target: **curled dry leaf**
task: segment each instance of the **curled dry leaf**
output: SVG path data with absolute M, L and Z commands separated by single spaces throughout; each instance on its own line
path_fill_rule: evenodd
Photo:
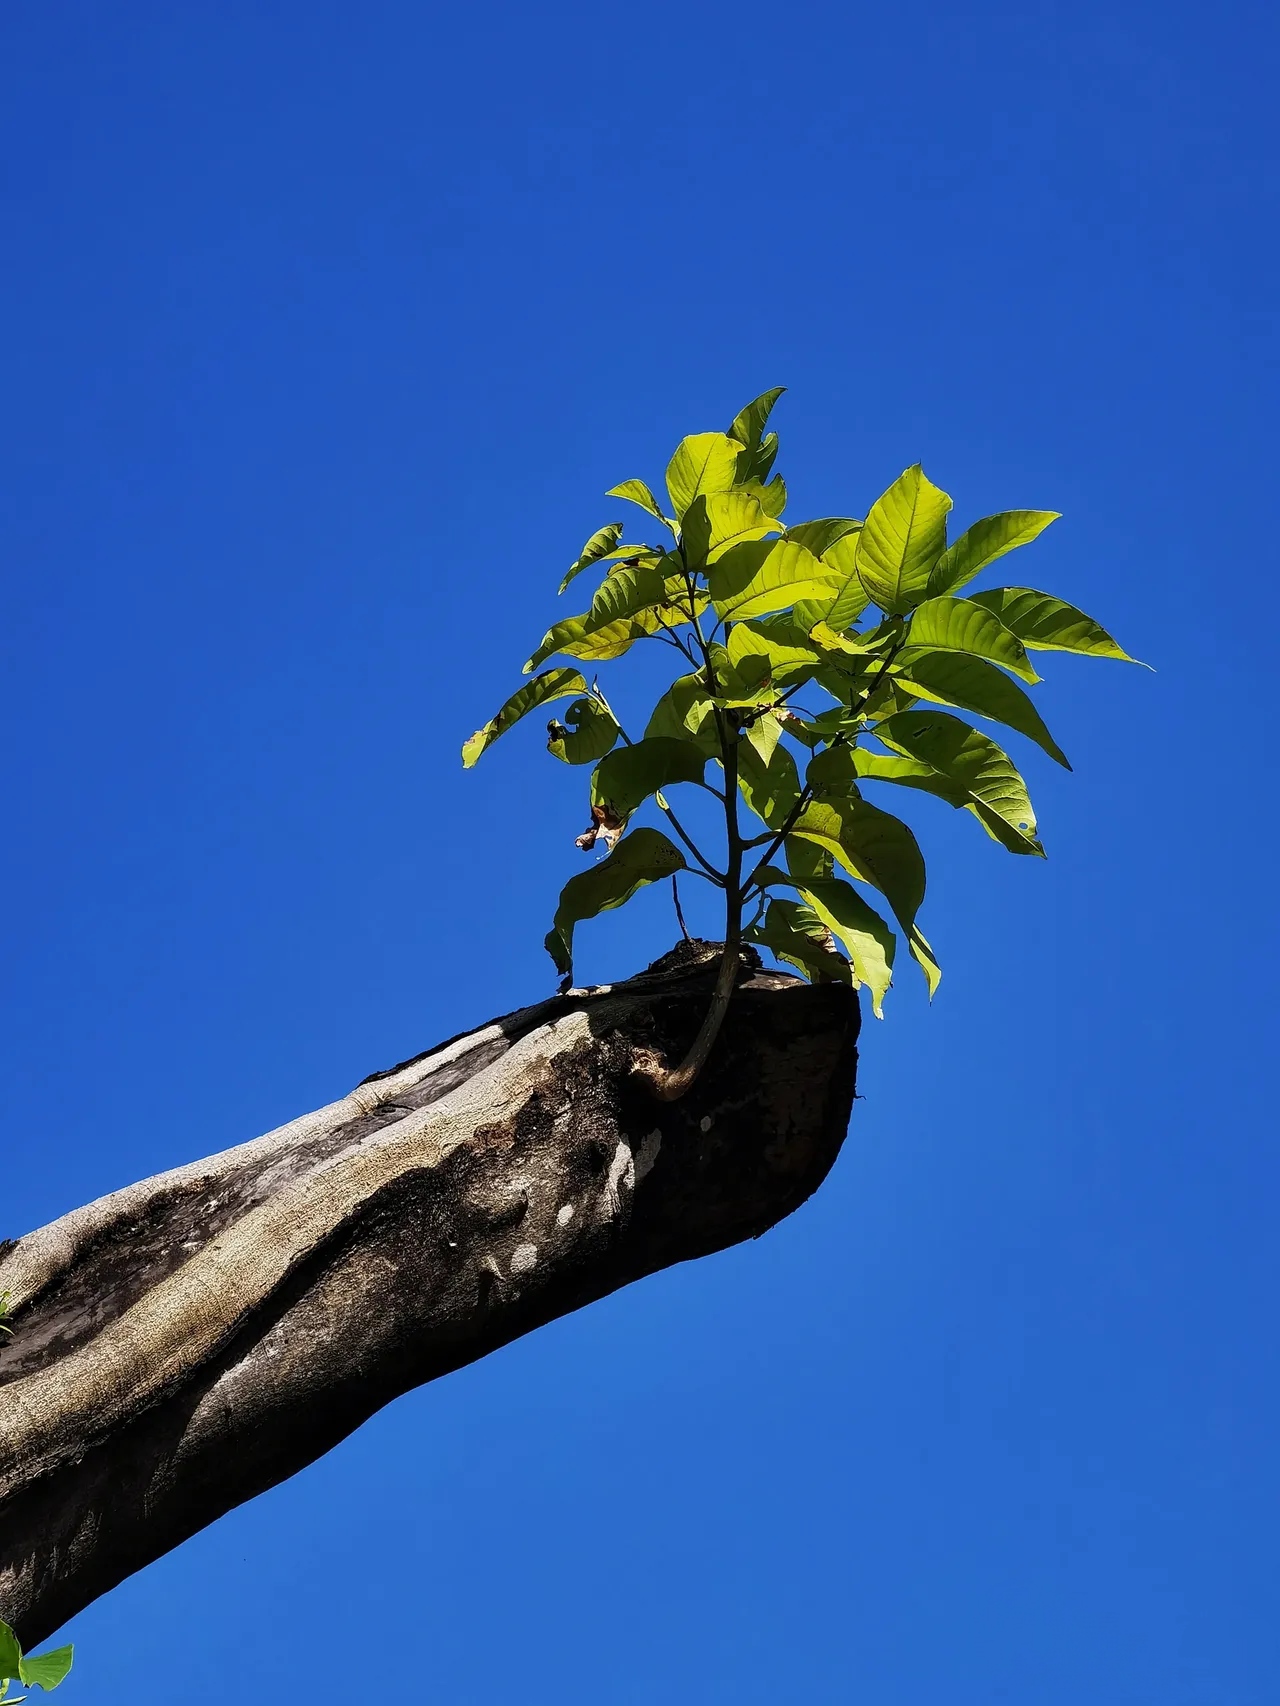
M 596 804 L 591 807 L 592 823 L 588 829 L 575 838 L 575 846 L 584 851 L 594 850 L 597 840 L 602 840 L 609 851 L 613 850 L 625 827 L 625 820 L 618 818 L 607 804 Z

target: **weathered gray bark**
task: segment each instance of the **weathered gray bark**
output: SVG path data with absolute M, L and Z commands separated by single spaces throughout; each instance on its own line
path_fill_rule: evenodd
M 297 1472 L 392 1398 L 641 1276 L 761 1233 L 795 1208 L 821 1183 L 843 1140 L 854 1088 L 858 1002 L 845 986 L 812 987 L 779 975 L 746 971 L 709 1064 L 688 1095 L 674 1104 L 655 1102 L 631 1073 L 639 1052 L 655 1049 L 677 1057 L 699 1025 L 715 961 L 660 970 L 609 989 L 572 993 L 509 1016 L 367 1081 L 345 1099 L 255 1141 L 113 1194 L 21 1239 L 0 1256 L 0 1288 L 13 1292 L 15 1337 L 0 1351 L 0 1614 L 31 1647 L 93 1599 L 230 1508 Z

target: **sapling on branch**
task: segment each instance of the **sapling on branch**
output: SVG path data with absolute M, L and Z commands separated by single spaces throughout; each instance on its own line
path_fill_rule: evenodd
M 641 1058 L 636 1070 L 663 1100 L 683 1095 L 707 1060 L 731 1000 L 744 941 L 763 947 L 807 978 L 865 985 L 877 1017 L 892 979 L 897 936 L 861 890 L 877 891 L 933 994 L 941 969 L 916 919 L 925 893 L 925 864 L 911 829 L 865 796 L 876 787 L 919 789 L 973 815 L 993 840 L 1015 855 L 1044 855 L 1025 781 L 1003 748 L 956 711 L 1006 725 L 1070 768 L 1023 686 L 1040 681 L 1029 654 L 1038 649 L 1133 661 L 1100 625 L 1065 601 L 1019 585 L 967 591 L 981 572 L 1059 519 L 1053 511 L 1019 510 L 986 517 L 948 542 L 950 498 L 913 465 L 874 502 L 866 516 L 785 522 L 786 486 L 772 471 L 779 441 L 765 428 L 781 388 L 765 392 L 738 415 L 726 433 L 696 433 L 679 444 L 665 472 L 670 515 L 643 480 L 629 479 L 606 494 L 639 506 L 655 543 L 623 541 L 624 524 L 612 521 L 592 535 L 561 581 L 561 593 L 583 573 L 604 571 L 588 610 L 552 625 L 524 668 L 533 676 L 462 749 L 466 767 L 527 712 L 565 697 L 574 701 L 548 728 L 548 750 L 564 763 L 590 765 L 590 825 L 576 845 L 608 856 L 565 883 L 546 944 L 567 989 L 572 982 L 575 925 L 625 902 L 652 882 L 686 872 L 723 894 L 723 957 L 704 1020 L 679 1066 Z M 639 641 L 656 641 L 678 654 L 678 670 L 637 738 L 629 734 L 597 683 L 570 664 L 538 669 L 556 656 L 592 666 L 620 658 Z M 675 788 L 702 789 L 721 802 L 724 829 L 718 852 L 700 846 L 670 803 Z M 657 810 L 672 833 L 635 820 L 645 809 Z

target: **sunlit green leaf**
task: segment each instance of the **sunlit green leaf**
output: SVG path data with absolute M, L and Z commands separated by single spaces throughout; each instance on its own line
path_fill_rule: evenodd
M 912 614 L 908 634 L 909 648 L 902 655 L 903 667 L 909 667 L 910 646 L 923 646 L 931 649 L 956 651 L 989 659 L 1032 683 L 1040 679 L 1030 662 L 1023 644 L 990 609 L 972 600 L 940 595 L 922 602 Z
M 785 537 L 802 545 L 820 559 L 840 541 L 857 533 L 863 525 L 858 520 L 837 517 L 820 519 L 793 525 L 787 528 Z
M 681 535 L 690 568 L 695 569 L 718 560 L 734 545 L 759 539 L 778 530 L 779 523 L 762 509 L 758 495 L 736 488 L 727 492 L 702 494 L 693 501 L 684 517 Z
M 605 495 L 609 497 L 616 497 L 636 504 L 661 521 L 674 532 L 674 525 L 670 518 L 666 517 L 651 490 L 642 479 L 630 479 L 609 490 Z
M 743 731 L 744 738 L 751 746 L 762 763 L 767 766 L 771 762 L 782 733 L 782 722 L 777 712 L 767 710 L 752 715 L 745 725 Z
M 699 676 L 689 674 L 676 679 L 658 701 L 645 730 L 645 737 L 666 736 L 691 739 L 699 748 L 710 755 L 720 753 L 720 743 L 710 696 L 705 684 Z
M 9 1625 L 0 1620 L 0 1679 L 18 1679 L 21 1660 L 21 1648 L 13 1631 Z
M 678 782 L 701 782 L 708 755 L 687 737 L 652 736 L 630 745 L 616 748 L 601 761 L 591 778 L 591 803 L 609 806 L 616 818 L 625 819 L 646 799 L 659 790 Z
M 1003 723 L 1032 739 L 1067 770 L 1072 767 L 1054 740 L 1026 692 L 999 669 L 986 661 L 959 653 L 922 650 L 913 654 L 909 669 L 902 668 L 895 678 L 898 685 L 920 698 L 973 712 Z
M 777 475 L 761 486 L 759 496 L 762 507 L 766 513 L 776 518 L 780 518 L 785 508 L 787 500 L 787 489 L 783 476 Z
M 989 608 L 1028 648 L 1061 651 L 1136 663 L 1098 623 L 1068 603 L 1032 589 L 1020 587 L 1005 587 L 981 592 L 972 596 L 972 602 Z
M 714 697 L 714 703 L 723 707 L 753 707 L 773 701 L 774 691 L 771 682 L 771 667 L 767 656 L 760 653 L 746 653 L 737 665 L 732 664 L 725 648 L 714 645 L 710 648 L 713 657 L 718 691 Z
M 562 761 L 571 764 L 591 763 L 601 758 L 613 748 L 621 731 L 611 713 L 594 699 L 589 697 L 576 700 L 566 709 L 565 718 L 569 728 L 555 720 L 548 724 L 548 751 Z
M 729 436 L 749 449 L 758 445 L 761 441 L 765 427 L 774 406 L 785 391 L 786 387 L 774 387 L 761 394 L 745 407 L 735 418 L 729 430 Z
M 878 888 L 886 897 L 904 931 L 909 934 L 925 892 L 925 867 L 916 839 L 905 823 L 858 798 L 808 803 L 796 822 L 792 834 L 823 846 L 853 876 Z
M 928 585 L 929 595 L 935 595 L 957 591 L 991 563 L 1009 551 L 1032 541 L 1051 523 L 1060 517 L 1057 513 L 1028 510 L 1015 510 L 987 517 L 975 523 L 955 540 L 935 563 L 930 573 Z
M 549 630 L 525 667 L 526 673 L 557 652 L 589 660 L 602 660 L 622 655 L 635 639 L 655 631 L 659 625 L 655 610 L 661 606 L 666 596 L 666 579 L 661 565 L 621 570 L 607 577 L 596 593 L 589 612 L 557 623 Z
M 827 800 L 858 793 L 859 772 L 857 766 L 857 759 L 862 749 L 844 741 L 814 753 L 806 766 L 805 785 L 820 799 Z
M 659 830 L 642 826 L 624 837 L 604 861 L 570 878 L 563 888 L 552 927 L 544 944 L 563 976 L 572 976 L 573 932 L 577 923 L 622 905 L 643 887 L 685 868 L 685 859 L 677 847 Z
M 783 627 L 772 628 L 761 623 L 748 621 L 734 623 L 727 636 L 726 647 L 731 663 L 740 671 L 748 658 L 761 656 L 765 661 L 769 675 L 775 684 L 791 683 L 801 678 L 819 662 L 818 652 L 800 636 Z
M 844 780 L 856 785 L 866 781 L 884 781 L 926 792 L 958 809 L 968 803 L 964 790 L 923 761 L 899 755 L 874 752 L 862 747 L 827 749 L 835 756 L 845 756 Z M 840 792 L 841 775 L 839 766 L 833 765 L 824 775 L 823 784 L 818 790 L 820 797 Z
M 975 815 L 989 828 L 989 814 L 1001 820 L 1015 841 L 999 837 L 1012 850 L 1043 855 L 1037 836 L 1037 823 L 1025 782 L 1007 754 L 990 738 L 960 720 L 941 711 L 909 711 L 889 717 L 876 726 L 876 738 L 906 758 L 927 764 L 943 779 L 964 796 L 960 803 L 986 808 Z
M 851 885 L 839 878 L 832 877 L 800 886 L 798 891 L 851 957 L 855 982 L 869 989 L 876 1018 L 883 1018 L 883 998 L 890 985 L 896 944 L 891 928 Z
M 678 518 L 683 517 L 695 498 L 702 494 L 726 492 L 733 486 L 739 457 L 743 451 L 742 443 L 721 433 L 703 433 L 689 436 L 682 440 L 669 463 L 666 475 L 667 489 Z
M 788 836 L 784 849 L 787 871 L 800 882 L 807 884 L 832 877 L 834 873 L 834 858 L 830 850 L 813 842 Z
M 786 388 L 778 387 L 764 393 L 739 413 L 730 429 L 729 436 L 746 446 L 745 452 L 739 459 L 735 478 L 738 483 L 754 480 L 767 480 L 778 450 L 777 433 L 765 434 L 764 428 L 774 405 Z
M 793 966 L 807 978 L 848 983 L 852 980 L 851 966 L 831 948 L 831 932 L 812 907 L 803 903 L 778 898 L 771 901 L 762 924 L 755 926 L 746 933 L 748 939 L 769 948 L 779 959 Z
M 882 639 L 872 635 L 854 633 L 843 634 L 836 631 L 825 620 L 816 624 L 809 632 L 809 638 L 814 647 L 824 651 L 836 651 L 846 655 L 869 657 L 882 653 L 884 649 Z
M 540 705 L 585 691 L 586 683 L 579 671 L 568 668 L 556 668 L 540 674 L 512 695 L 489 722 L 469 738 L 462 748 L 462 760 L 465 768 L 471 768 L 487 748 L 529 711 Z
M 798 880 L 770 867 L 762 874 L 763 886 L 770 888 L 781 882 L 795 887 L 803 899 L 851 957 L 855 984 L 869 987 L 875 1016 L 883 1018 L 882 999 L 890 986 L 896 944 L 892 930 L 882 917 L 843 879 L 830 876 L 818 876 Z
M 529 670 L 556 652 L 588 662 L 608 661 L 623 655 L 637 639 L 649 636 L 659 629 L 659 621 L 654 611 L 646 610 L 610 623 L 596 622 L 589 615 L 570 618 L 548 630 L 540 647 L 525 667 Z
M 951 498 L 929 481 L 918 464 L 906 470 L 873 505 L 857 538 L 856 569 L 869 598 L 888 614 L 906 613 L 925 596 L 931 570 L 946 546 L 946 517 L 952 506 Z M 827 618 L 833 627 L 847 626 L 842 611 Z
M 559 587 L 559 592 L 563 593 L 569 584 L 584 570 L 607 556 L 620 541 L 623 531 L 623 523 L 611 523 L 593 534 L 566 573 Z
M 737 747 L 738 785 L 748 805 L 770 828 L 779 829 L 799 797 L 800 787 L 795 761 L 787 748 L 776 745 L 767 763 L 751 744 L 743 742 Z
M 38 1686 L 47 1691 L 57 1688 L 72 1668 L 75 1647 L 68 1645 L 42 1654 L 23 1657 L 19 1667 L 19 1680 L 26 1686 Z
M 714 608 L 721 619 L 739 621 L 784 609 L 800 598 L 830 596 L 834 591 L 834 580 L 819 559 L 801 545 L 785 540 L 761 540 L 733 546 L 708 572 L 708 583 Z
M 927 939 L 923 936 L 918 927 L 914 925 L 908 935 L 908 949 L 925 975 L 930 1001 L 936 992 L 942 977 L 941 968 Z
M 846 534 L 830 544 L 822 554 L 823 563 L 837 578 L 838 588 L 835 599 L 823 613 L 823 617 L 834 630 L 843 631 L 850 627 L 870 604 L 870 597 L 857 571 L 857 561 L 859 529 L 857 533 Z

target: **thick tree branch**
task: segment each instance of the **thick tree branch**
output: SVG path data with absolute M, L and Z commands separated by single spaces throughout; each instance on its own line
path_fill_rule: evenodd
M 646 1274 L 761 1233 L 799 1205 L 821 1182 L 841 1146 L 853 1095 L 858 1003 L 844 986 L 812 987 L 746 967 L 718 1042 L 693 1088 L 678 1103 L 656 1103 L 631 1076 L 638 1053 L 678 1054 L 699 1026 L 720 959 L 719 946 L 689 943 L 629 984 L 565 996 L 509 1016 L 367 1081 L 348 1097 L 263 1138 L 120 1191 L 24 1237 L 0 1256 L 0 1288 L 13 1292 L 15 1336 L 0 1347 L 0 1613 L 32 1647 L 90 1601 L 209 1522 L 314 1460 L 390 1399 Z

